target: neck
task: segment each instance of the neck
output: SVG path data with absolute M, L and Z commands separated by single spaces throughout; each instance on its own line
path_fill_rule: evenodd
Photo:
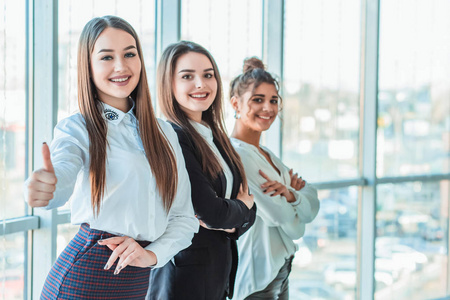
M 262 132 L 252 130 L 244 125 L 238 119 L 235 123 L 235 125 L 231 136 L 234 138 L 238 139 L 259 148 L 260 141 L 261 135 Z
M 106 101 L 102 101 L 105 103 L 117 109 L 123 111 L 121 112 L 127 113 L 130 109 L 132 106 L 132 105 L 131 101 L 127 98 L 125 99 L 109 99 Z

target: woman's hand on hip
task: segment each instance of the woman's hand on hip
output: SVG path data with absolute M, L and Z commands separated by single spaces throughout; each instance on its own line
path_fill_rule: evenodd
M 117 266 L 114 272 L 115 275 L 119 274 L 119 272 L 127 266 L 132 266 L 144 268 L 154 266 L 157 262 L 157 257 L 152 251 L 146 250 L 139 245 L 135 240 L 131 238 L 126 236 L 120 237 L 114 237 L 98 241 L 98 244 L 106 246 L 113 251 L 104 268 L 109 270 L 116 260 L 119 259 Z

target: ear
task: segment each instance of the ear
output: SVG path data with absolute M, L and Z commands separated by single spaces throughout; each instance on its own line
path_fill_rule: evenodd
M 234 96 L 230 99 L 230 101 L 232 106 L 235 111 L 238 111 L 239 107 L 239 101 L 238 97 Z

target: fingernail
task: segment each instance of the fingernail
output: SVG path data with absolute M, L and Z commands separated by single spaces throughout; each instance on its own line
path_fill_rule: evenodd
M 104 269 L 107 270 L 108 268 L 108 264 L 105 264 Z
M 43 144 L 46 144 L 46 142 L 43 142 Z
M 103 240 L 101 239 L 96 242 L 99 243 L 103 242 Z
M 114 276 L 115 275 L 119 274 L 119 270 L 117 268 L 114 272 Z

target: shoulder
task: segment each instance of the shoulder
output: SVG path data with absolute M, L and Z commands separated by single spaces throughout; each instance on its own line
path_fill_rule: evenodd
M 63 119 L 58 122 L 55 128 L 55 135 L 58 133 L 64 133 L 70 135 L 86 135 L 87 133 L 86 124 L 83 116 L 79 112 L 74 114 L 70 116 Z
M 232 145 L 236 151 L 240 156 L 243 161 L 243 163 L 245 163 L 244 160 L 246 158 L 251 158 L 255 156 L 255 152 L 251 145 L 249 145 L 246 143 L 238 139 L 234 138 L 230 138 L 230 141 Z

